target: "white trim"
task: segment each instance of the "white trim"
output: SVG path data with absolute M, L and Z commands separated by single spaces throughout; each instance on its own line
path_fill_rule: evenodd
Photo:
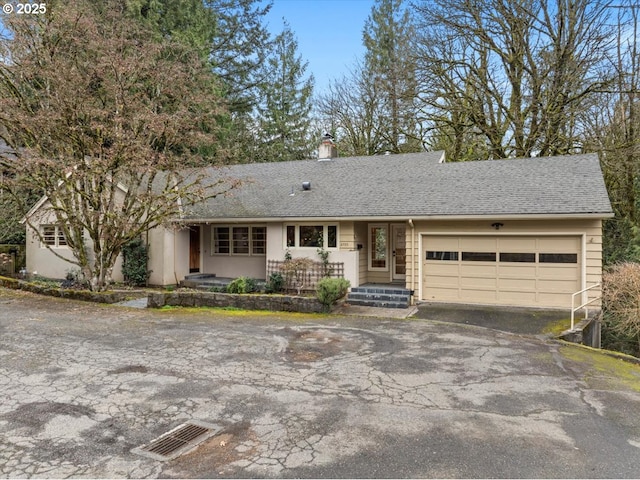
M 392 223 L 389 225 L 390 235 L 391 242 L 389 246 L 391 255 L 390 256 L 390 261 L 391 281 L 399 281 L 404 280 L 406 286 L 407 269 L 406 256 L 407 258 L 406 251 L 408 250 L 407 245 L 407 240 L 406 236 L 407 230 L 407 226 L 406 222 L 404 223 Z M 394 255 L 392 251 L 396 248 L 395 242 L 396 238 L 394 234 L 394 228 L 400 227 L 404 228 L 405 238 L 405 274 L 396 274 L 396 270 L 397 266 L 395 259 L 397 258 L 397 254 Z

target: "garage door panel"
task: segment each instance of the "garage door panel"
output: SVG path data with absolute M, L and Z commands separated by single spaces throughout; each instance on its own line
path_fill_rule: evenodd
M 537 238 L 521 237 L 500 237 L 498 243 L 500 252 L 535 252 L 537 244 Z
M 544 253 L 574 253 L 580 250 L 581 240 L 579 237 L 540 237 L 538 240 L 538 251 Z
M 461 300 L 473 303 L 493 303 L 497 300 L 496 295 L 495 289 L 472 289 L 461 289 L 460 296 Z
M 533 305 L 537 305 L 537 295 L 535 291 L 529 292 L 517 291 L 519 292 L 507 291 L 500 291 L 498 294 L 498 299 L 501 303 L 508 304 L 527 305 L 525 304 Z
M 576 280 L 576 270 L 577 272 L 576 264 L 572 264 L 572 266 L 546 266 L 538 268 L 538 278 L 543 280 L 566 279 Z
M 512 278 L 508 279 L 500 278 L 498 280 L 498 289 L 501 291 L 526 291 L 535 292 L 537 287 L 537 282 L 535 278 L 526 279 L 520 278 Z
M 459 242 L 459 248 L 463 251 L 472 251 L 495 252 L 497 248 L 497 239 L 494 237 L 460 237 Z
M 494 277 L 460 277 L 460 289 L 470 289 L 495 290 L 497 286 L 497 279 Z
M 465 277 L 470 277 L 474 276 L 481 277 L 485 277 L 489 276 L 494 277 L 497 275 L 497 268 L 495 263 L 488 264 L 483 262 L 466 263 L 463 262 L 460 266 L 460 276 Z
M 447 237 L 445 236 L 441 237 L 431 237 L 428 242 L 428 246 L 427 251 L 439 251 L 458 250 L 459 245 L 457 237 Z
M 538 302 L 546 306 L 554 307 L 571 308 L 571 297 L 561 293 L 553 293 L 540 292 L 538 295 Z
M 460 300 L 459 295 L 457 289 L 445 288 L 433 287 L 429 287 L 425 299 L 430 300 Z
M 448 275 L 459 276 L 459 266 L 457 262 L 436 262 L 428 261 L 425 262 L 426 266 L 425 274 L 431 276 L 444 275 Z
M 423 245 L 427 251 L 456 251 L 460 254 L 455 262 L 423 261 L 423 298 L 432 300 L 457 301 L 473 303 L 535 306 L 564 307 L 570 306 L 571 294 L 581 289 L 581 237 L 575 236 L 540 237 L 530 236 L 495 236 L 426 237 Z M 464 251 L 469 252 L 493 252 L 497 253 L 495 262 L 462 260 Z M 569 256 L 548 256 L 541 258 L 539 254 L 569 254 Z M 557 263 L 564 261 L 578 258 L 576 263 Z M 502 258 L 500 253 L 511 253 Z M 475 258 L 469 254 L 466 258 Z
M 501 263 L 499 269 L 500 267 L 500 278 L 536 278 L 537 274 L 537 269 L 535 264 L 525 264 L 526 266 L 510 264 L 505 264 Z

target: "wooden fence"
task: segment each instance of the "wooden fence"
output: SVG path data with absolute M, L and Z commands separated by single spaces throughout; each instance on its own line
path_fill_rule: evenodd
M 284 280 L 284 290 L 290 292 L 295 291 L 299 293 L 305 291 L 315 291 L 317 283 L 323 278 L 327 277 L 336 278 L 344 278 L 344 262 L 330 262 L 326 264 L 313 261 L 307 258 L 297 258 L 295 259 L 282 261 L 276 260 L 267 260 L 267 277 L 274 273 L 280 273 Z

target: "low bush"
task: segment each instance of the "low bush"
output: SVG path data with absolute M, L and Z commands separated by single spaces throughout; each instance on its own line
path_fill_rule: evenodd
M 265 293 L 279 293 L 283 291 L 284 287 L 284 278 L 281 273 L 277 272 L 270 274 L 270 275 L 265 286 Z
M 255 281 L 251 278 L 245 277 L 238 277 L 231 282 L 227 287 L 227 293 L 240 294 L 244 294 L 251 293 L 256 291 L 256 285 Z
M 331 308 L 338 300 L 346 295 L 350 286 L 350 282 L 343 278 L 324 278 L 318 282 L 316 289 L 316 294 L 318 299 L 322 304 L 327 313 Z
M 122 249 L 123 257 L 122 273 L 126 284 L 132 286 L 145 286 L 151 273 L 148 269 L 148 250 L 142 239 L 135 239 L 126 244 Z
M 640 357 L 640 263 L 622 263 L 614 266 L 608 271 L 603 274 L 602 295 L 602 347 L 610 350 L 614 350 Z

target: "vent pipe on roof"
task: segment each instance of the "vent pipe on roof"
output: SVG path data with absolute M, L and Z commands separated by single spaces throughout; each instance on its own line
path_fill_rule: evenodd
M 338 157 L 337 148 L 333 141 L 333 136 L 328 133 L 325 133 L 322 138 L 318 151 L 318 161 L 326 161 Z
M 307 191 L 311 189 L 311 182 L 307 181 L 305 181 L 302 183 L 302 187 L 303 191 Z

